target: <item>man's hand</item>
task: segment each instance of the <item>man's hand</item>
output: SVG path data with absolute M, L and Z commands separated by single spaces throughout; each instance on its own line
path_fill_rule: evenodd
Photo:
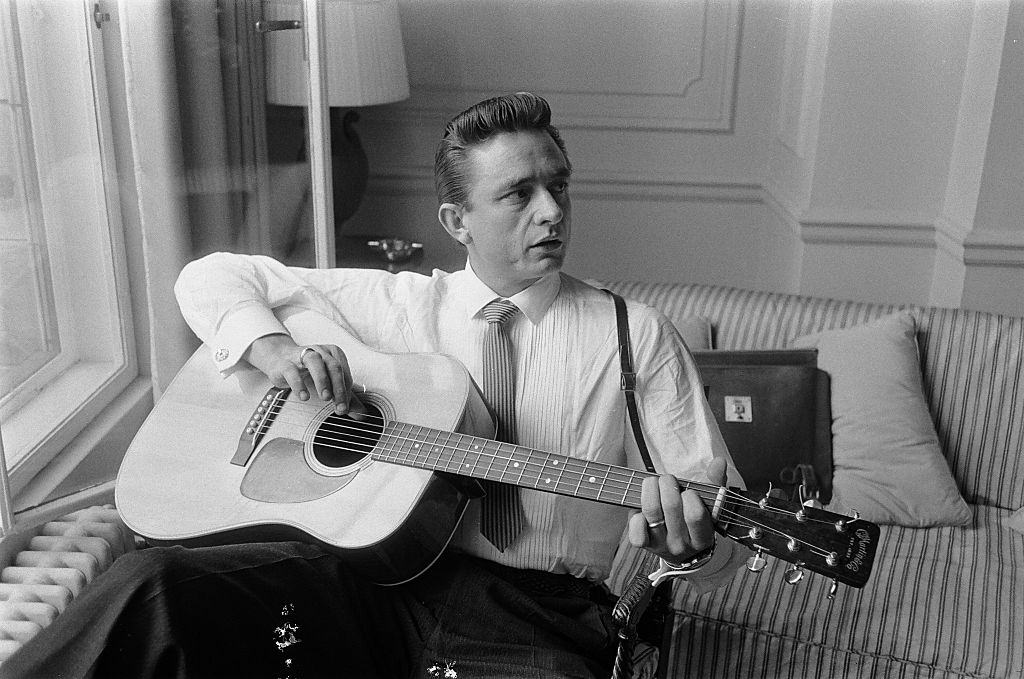
M 307 401 L 312 393 L 327 401 L 332 401 L 338 414 L 350 414 L 356 417 L 366 413 L 366 409 L 353 392 L 353 381 L 344 351 L 334 345 L 308 345 L 309 351 L 298 345 L 287 334 L 274 334 L 259 338 L 252 343 L 243 358 L 267 376 L 274 385 L 280 388 L 290 388 L 300 400 Z
M 672 563 L 685 562 L 714 543 L 715 535 L 712 519 L 708 510 L 696 491 L 692 490 L 681 492 L 676 478 L 668 474 L 645 479 L 642 488 L 641 500 L 642 510 L 629 518 L 628 533 L 631 544 L 645 549 Z M 726 484 L 726 461 L 716 457 L 708 464 L 707 475 L 710 483 L 721 486 Z

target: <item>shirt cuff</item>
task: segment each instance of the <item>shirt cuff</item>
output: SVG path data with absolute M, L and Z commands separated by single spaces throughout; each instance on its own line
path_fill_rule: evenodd
M 681 576 L 699 595 L 714 590 L 732 580 L 737 569 L 745 563 L 750 554 L 750 550 L 732 540 L 717 538 L 716 547 L 711 559 L 699 569 Z
M 237 364 L 253 342 L 258 338 L 273 334 L 288 334 L 287 330 L 270 309 L 261 304 L 253 303 L 235 309 L 226 314 L 213 337 L 207 343 L 211 350 L 215 366 L 224 376 L 228 375 L 236 368 Z

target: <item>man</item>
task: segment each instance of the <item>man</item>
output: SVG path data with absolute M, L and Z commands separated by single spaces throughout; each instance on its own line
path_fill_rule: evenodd
M 76 661 L 17 661 L 29 670 L 94 669 L 97 676 L 383 676 L 513 677 L 608 676 L 615 649 L 605 579 L 627 520 L 622 508 L 523 489 L 508 495 L 497 485 L 487 491 L 506 499 L 503 516 L 516 518 L 499 540 L 489 533 L 486 500 L 474 500 L 446 552 L 428 571 L 407 584 L 388 588 L 371 585 L 349 571 L 344 561 L 306 544 L 257 544 L 196 550 L 152 549 L 122 559 L 62 617 L 63 633 L 45 631 L 37 643 Z M 292 269 L 265 258 L 217 254 L 190 264 L 175 287 L 184 314 L 226 376 L 247 363 L 306 400 L 323 399 L 358 420 L 365 412 L 342 348 L 330 345 L 298 346 L 272 312 L 286 303 L 314 309 L 350 329 L 360 341 L 383 352 L 438 352 L 457 357 L 488 395 L 494 367 L 481 348 L 496 329 L 488 319 L 495 302 L 501 307 L 509 384 L 496 409 L 499 428 L 521 445 L 590 460 L 643 468 L 622 405 L 613 304 L 606 294 L 560 272 L 571 235 L 570 163 L 544 99 L 522 92 L 479 103 L 449 122 L 435 161 L 440 223 L 467 251 L 465 270 L 424 276 L 373 271 Z M 654 464 L 669 473 L 643 482 L 642 510 L 628 519 L 630 541 L 685 569 L 693 586 L 708 588 L 730 579 L 743 554 L 729 540 L 717 544 L 708 510 L 693 491 L 681 492 L 673 475 L 723 484 L 733 468 L 701 389 L 695 366 L 677 332 L 659 312 L 633 302 L 628 306 L 642 417 Z

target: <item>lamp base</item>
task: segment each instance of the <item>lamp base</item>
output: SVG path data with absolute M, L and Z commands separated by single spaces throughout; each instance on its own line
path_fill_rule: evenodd
M 340 237 L 343 223 L 355 213 L 361 203 L 366 190 L 368 178 L 368 160 L 354 125 L 359 119 L 359 115 L 355 110 L 332 107 L 330 111 L 331 138 L 332 182 L 334 209 L 335 234 Z

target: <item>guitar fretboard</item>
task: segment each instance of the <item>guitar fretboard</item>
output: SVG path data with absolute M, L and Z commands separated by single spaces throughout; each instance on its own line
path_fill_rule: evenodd
M 511 484 L 516 486 L 639 509 L 642 481 L 653 474 L 618 466 L 568 457 L 513 444 L 398 422 L 389 422 L 382 433 L 378 444 L 371 454 L 376 460 Z M 683 489 L 690 487 L 690 482 L 681 482 Z

